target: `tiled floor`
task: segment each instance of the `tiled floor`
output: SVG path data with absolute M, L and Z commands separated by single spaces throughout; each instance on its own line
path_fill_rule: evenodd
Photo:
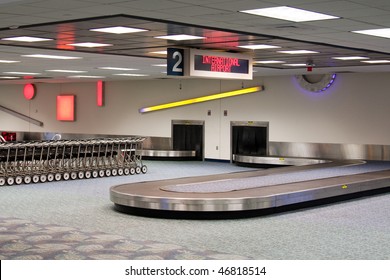
M 168 220 L 133 216 L 114 211 L 113 206 L 109 199 L 109 188 L 113 185 L 131 182 L 223 173 L 250 170 L 225 163 L 207 162 L 147 162 L 149 170 L 147 174 L 131 176 L 14 186 L 0 188 L 0 259 L 28 258 L 33 259 L 143 259 L 321 259 L 390 259 L 390 231 L 390 193 L 328 205 L 273 215 L 239 220 Z

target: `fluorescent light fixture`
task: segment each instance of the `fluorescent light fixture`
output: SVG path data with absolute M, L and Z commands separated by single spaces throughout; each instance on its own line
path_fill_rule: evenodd
M 119 76 L 124 76 L 137 77 L 148 76 L 150 75 L 144 74 L 137 74 L 125 73 L 121 73 L 119 74 L 114 74 L 112 75 Z
M 167 51 L 166 50 L 164 51 L 155 51 L 149 53 L 156 54 L 167 55 Z
M 308 54 L 319 53 L 319 52 L 307 50 L 289 50 L 285 51 L 277 51 L 278 53 L 291 54 Z
M 352 31 L 353 33 L 357 33 L 367 35 L 381 37 L 386 38 L 390 38 L 390 28 L 382 28 L 380 29 L 372 29 L 368 30 Z
M 58 55 L 54 55 L 36 54 L 32 54 L 30 55 L 22 55 L 22 57 L 38 58 L 51 59 L 71 60 L 74 59 L 82 59 L 82 57 L 63 56 Z
M 41 73 L 24 72 L 3 72 L 4 74 L 19 75 L 41 75 Z
M 241 12 L 261 16 L 273 18 L 290 21 L 297 22 L 316 21 L 321 20 L 336 19 L 340 17 L 338 17 L 324 14 L 305 10 L 291 7 L 283 6 L 278 7 L 264 8 L 248 10 L 239 11 Z
M 20 37 L 16 37 L 2 38 L 1 40 L 13 41 L 24 42 L 35 42 L 50 41 L 54 39 L 44 38 L 37 37 L 23 36 L 18 36 Z
M 98 76 L 82 75 L 76 75 L 72 76 L 68 76 L 68 78 L 84 78 L 99 79 L 103 79 L 107 77 L 103 76 Z
M 20 77 L 8 76 L 0 76 L 0 79 L 20 79 Z
M 260 86 L 256 86 L 256 87 L 245 88 L 243 89 L 216 94 L 199 97 L 190 99 L 183 100 L 169 103 L 162 104 L 154 106 L 141 108 L 139 111 L 141 113 L 145 113 L 160 110 L 177 107 L 182 106 L 198 103 L 214 100 L 219 99 L 235 96 L 262 91 L 264 87 Z
M 5 60 L 0 60 L 0 63 L 19 63 L 20 61 Z
M 114 46 L 111 44 L 98 43 L 88 42 L 84 42 L 82 43 L 78 43 L 66 44 L 69 46 L 83 47 L 90 48 L 101 47 Z
M 390 63 L 390 60 L 368 60 L 364 61 L 360 61 L 362 62 L 372 64 L 379 64 L 386 63 Z
M 138 70 L 140 69 L 129 68 L 113 67 L 98 67 L 98 69 L 107 70 L 122 71 L 133 71 Z
M 167 67 L 167 64 L 154 64 L 151 66 L 162 67 Z
M 264 49 L 269 49 L 278 48 L 282 48 L 278 46 L 276 46 L 263 44 L 259 44 L 257 45 L 247 45 L 239 46 L 237 47 L 243 48 L 255 50 Z
M 122 26 L 115 26 L 113 27 L 98 28 L 90 29 L 90 31 L 109 33 L 117 34 L 121 34 L 134 33 L 141 32 L 149 31 L 145 29 L 126 27 Z
M 304 63 L 297 63 L 295 64 L 283 64 L 284 66 L 299 67 L 304 67 L 308 66 Z
M 58 69 L 55 69 L 51 70 L 46 70 L 44 71 L 51 72 L 66 73 L 85 73 L 88 71 L 74 70 L 66 70 Z
M 356 56 L 349 56 L 345 57 L 332 57 L 332 59 L 343 60 L 356 60 L 369 59 L 368 57 Z
M 266 64 L 279 64 L 286 63 L 285 61 L 271 60 L 266 60 L 262 61 L 256 61 L 253 63 Z
M 205 37 L 190 35 L 183 34 L 180 34 L 176 35 L 170 35 L 154 37 L 155 38 L 160 39 L 173 40 L 178 41 L 191 40 L 204 39 Z

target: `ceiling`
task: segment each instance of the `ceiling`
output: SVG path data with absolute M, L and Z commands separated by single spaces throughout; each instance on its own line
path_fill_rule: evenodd
M 114 0 L 0 0 L 0 39 L 21 36 L 28 36 L 52 39 L 44 42 L 20 42 L 5 40 L 0 40 L 0 83 L 19 83 L 32 79 L 44 82 L 70 82 L 91 80 L 91 75 L 106 80 L 150 79 L 166 78 L 165 67 L 165 55 L 153 53 L 174 46 L 233 52 L 248 53 L 257 61 L 272 60 L 284 61 L 283 64 L 254 64 L 254 76 L 300 74 L 306 73 L 306 66 L 286 66 L 285 64 L 314 64 L 313 73 L 346 72 L 379 72 L 390 71 L 390 63 L 379 65 L 370 65 L 359 60 L 342 61 L 333 58 L 343 56 L 363 56 L 375 60 L 390 60 L 390 39 L 354 33 L 350 31 L 383 28 L 390 28 L 390 1 L 386 0 L 291 0 L 287 1 L 273 0 L 262 1 L 250 0 L 233 1 L 229 0 L 136 0 L 132 1 Z M 239 12 L 247 9 L 274 7 L 283 5 L 332 15 L 340 18 L 324 21 L 294 22 L 257 16 Z M 89 30 L 110 26 L 123 26 L 144 29 L 148 31 L 126 34 L 114 34 L 97 32 Z M 161 39 L 155 37 L 173 34 L 184 34 L 200 36 L 204 38 L 187 41 L 177 41 Z M 76 57 L 79 59 L 65 60 L 25 57 L 31 54 L 60 55 Z M 263 44 L 280 47 L 276 49 L 250 50 L 239 46 Z M 90 48 L 73 46 L 68 44 L 86 42 L 109 44 L 108 46 Z M 279 53 L 288 50 L 311 50 L 317 53 L 295 55 Z M 104 67 L 127 68 L 122 70 L 114 69 L 101 69 Z M 1 60 L 18 61 L 14 63 L 2 63 Z M 13 74 L 20 71 L 26 74 Z M 57 70 L 66 70 L 71 72 L 62 72 Z

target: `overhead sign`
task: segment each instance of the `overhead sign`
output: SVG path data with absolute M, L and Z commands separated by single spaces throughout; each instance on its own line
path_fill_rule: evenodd
M 252 57 L 244 54 L 230 53 L 210 51 L 191 49 L 190 52 L 189 75 L 196 77 L 222 78 L 233 79 L 253 79 L 252 64 Z
M 167 75 L 172 76 L 184 76 L 185 70 L 185 62 L 184 64 L 185 58 L 185 54 L 184 49 L 174 48 L 168 48 L 167 51 Z

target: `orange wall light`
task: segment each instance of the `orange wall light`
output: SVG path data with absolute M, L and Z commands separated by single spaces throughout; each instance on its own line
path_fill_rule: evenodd
M 97 102 L 97 106 L 101 107 L 102 106 L 104 105 L 104 82 L 100 80 L 98 81 L 97 82 L 96 94 Z
M 59 95 L 61 96 L 57 96 L 57 120 L 62 121 L 74 121 L 75 117 L 74 118 L 75 108 L 75 96 L 73 95 Z
M 24 86 L 23 92 L 25 99 L 30 100 L 34 98 L 35 94 L 35 87 L 34 85 L 29 83 Z

